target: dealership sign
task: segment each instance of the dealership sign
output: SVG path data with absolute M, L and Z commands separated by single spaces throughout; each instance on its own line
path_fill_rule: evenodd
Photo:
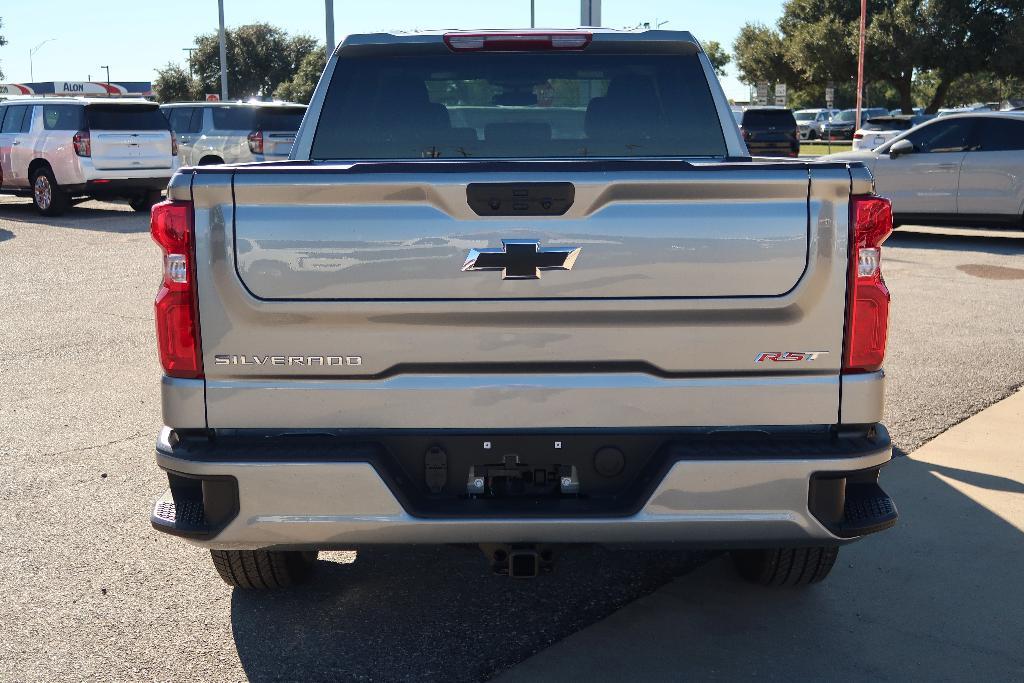
M 0 96 L 21 95 L 63 95 L 108 96 L 149 96 L 153 95 L 151 82 L 116 82 L 110 83 L 85 81 L 58 81 L 52 82 L 18 83 L 0 83 Z

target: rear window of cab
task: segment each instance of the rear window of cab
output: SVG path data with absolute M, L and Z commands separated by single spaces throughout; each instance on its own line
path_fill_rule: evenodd
M 338 60 L 318 120 L 311 153 L 312 159 L 569 158 L 603 157 L 725 157 L 725 140 L 711 91 L 697 55 L 627 53 L 495 52 L 445 55 L 395 55 L 343 57 Z

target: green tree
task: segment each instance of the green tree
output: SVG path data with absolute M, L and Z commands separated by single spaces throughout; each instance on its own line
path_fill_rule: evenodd
M 952 85 L 960 78 L 986 71 L 995 66 L 1007 74 L 1019 74 L 1024 67 L 1019 53 L 1007 63 L 1001 56 L 1004 38 L 1012 37 L 1024 20 L 1024 4 L 1017 0 L 929 0 L 926 16 L 932 40 L 928 59 L 922 66 L 935 70 L 938 80 L 935 92 L 927 108 L 932 113 L 945 103 Z
M 299 65 L 295 74 L 291 79 L 280 84 L 274 91 L 274 98 L 308 104 L 311 98 L 325 65 L 325 53 L 323 49 L 318 47 L 315 51 L 309 52 Z
M 0 34 L 0 48 L 8 43 L 7 42 L 4 36 Z M 4 74 L 1 68 L 0 71 L 0 79 L 4 79 Z M 3 24 L 2 18 L 0 18 L 0 28 L 2 28 Z
M 800 77 L 787 58 L 783 36 L 779 31 L 760 23 L 747 23 L 742 26 L 733 46 L 733 53 L 741 81 L 752 86 L 760 82 L 796 84 Z
M 726 71 L 725 67 L 731 60 L 730 54 L 716 41 L 709 41 L 703 45 L 704 50 L 716 73 L 720 76 L 726 76 Z
M 225 33 L 229 97 L 241 100 L 253 96 L 270 96 L 283 83 L 292 79 L 307 56 L 322 49 L 313 38 L 305 35 L 289 36 L 284 30 L 266 23 L 255 23 L 227 29 Z M 217 33 L 197 35 L 190 63 L 202 93 L 215 93 L 220 91 L 219 39 Z
M 927 106 L 932 112 L 943 104 L 954 81 L 967 75 L 992 70 L 1004 75 L 1019 74 L 1024 67 L 1017 41 L 1024 45 L 1024 2 L 1020 0 L 868 0 L 865 81 L 872 84 L 885 83 L 887 93 L 892 92 L 905 112 L 910 112 L 915 97 L 914 78 L 927 69 L 935 72 L 936 82 Z M 787 0 L 776 29 L 758 25 L 744 25 L 733 49 L 744 82 L 793 78 L 798 90 L 820 91 L 828 80 L 843 88 L 855 76 L 859 36 L 859 3 L 842 0 Z
M 968 105 L 979 102 L 985 103 L 998 102 L 1024 95 L 1024 78 L 1017 76 L 1002 76 L 992 70 L 972 74 L 958 78 L 949 85 L 946 97 L 946 104 L 950 106 Z M 935 69 L 921 73 L 915 81 L 915 98 L 920 101 L 929 101 L 933 98 L 941 76 Z
M 157 70 L 157 77 L 152 86 L 159 102 L 172 102 L 194 100 L 200 97 L 198 83 L 179 65 L 168 62 L 164 67 Z

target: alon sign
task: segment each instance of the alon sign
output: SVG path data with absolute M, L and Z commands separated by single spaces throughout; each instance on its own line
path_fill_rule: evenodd
M 95 96 L 152 96 L 152 84 L 148 82 L 116 82 L 112 83 L 85 81 L 58 81 L 53 82 L 18 83 L 0 83 L 0 95 L 63 95 L 72 96 L 76 95 Z

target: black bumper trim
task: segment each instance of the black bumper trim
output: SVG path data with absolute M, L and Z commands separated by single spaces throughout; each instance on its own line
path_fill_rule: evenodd
M 398 432 L 365 434 L 358 436 L 310 432 L 285 434 L 260 431 L 237 431 L 229 436 L 171 435 L 158 444 L 158 452 L 175 459 L 200 463 L 358 462 L 371 464 L 404 510 L 415 518 L 456 519 L 467 516 L 499 518 L 518 517 L 548 518 L 627 517 L 639 512 L 676 462 L 691 460 L 749 461 L 822 458 L 833 462 L 837 459 L 853 459 L 891 448 L 889 435 L 882 425 L 872 425 L 859 435 L 839 438 L 823 428 L 815 431 L 764 428 L 755 432 L 664 433 L 608 431 L 556 433 L 568 440 L 585 443 L 584 456 L 559 462 L 580 467 L 581 483 L 590 478 L 581 495 L 561 495 L 546 497 L 467 497 L 465 493 L 467 464 L 482 465 L 478 452 L 466 446 L 487 439 L 496 445 L 492 459 L 499 462 L 504 452 L 522 453 L 529 465 L 551 466 L 559 456 L 538 454 L 538 432 L 466 433 L 455 436 L 447 432 Z M 622 448 L 627 464 L 619 481 L 604 480 L 592 474 L 584 475 L 595 445 L 606 444 Z M 447 451 L 448 486 L 442 495 L 430 489 L 424 467 L 424 444 L 439 444 Z M 547 443 L 552 437 L 546 432 L 542 440 Z

